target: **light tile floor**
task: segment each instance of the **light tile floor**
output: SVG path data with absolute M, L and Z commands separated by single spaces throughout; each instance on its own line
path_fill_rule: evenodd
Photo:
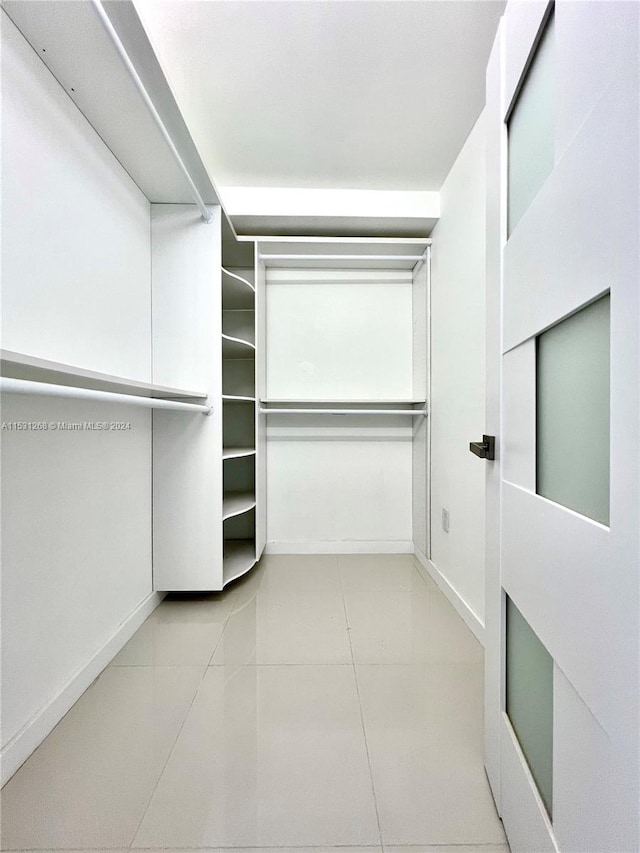
M 349 853 L 509 853 L 482 766 L 482 648 L 437 587 L 420 572 L 409 555 L 271 556 L 223 594 L 168 597 L 2 791 L 2 850 L 149 851 L 238 850 L 248 853 L 286 848 L 287 853 L 320 853 L 344 846 Z

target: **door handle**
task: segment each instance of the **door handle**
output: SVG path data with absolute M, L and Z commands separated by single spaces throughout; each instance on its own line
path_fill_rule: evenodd
M 469 446 L 469 450 L 480 458 L 484 458 L 490 460 L 495 460 L 495 436 L 483 435 L 483 442 L 471 442 Z

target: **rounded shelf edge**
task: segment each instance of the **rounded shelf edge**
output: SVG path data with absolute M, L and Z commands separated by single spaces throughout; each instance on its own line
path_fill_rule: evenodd
M 224 267 L 221 267 L 222 273 L 239 282 L 245 285 L 254 293 L 256 292 L 254 285 L 246 279 L 236 273 L 230 271 Z

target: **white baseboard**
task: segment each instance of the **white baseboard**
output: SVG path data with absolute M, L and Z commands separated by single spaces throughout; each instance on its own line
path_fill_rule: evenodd
M 266 543 L 264 554 L 347 554 L 414 554 L 414 549 L 412 541 L 392 540 L 385 541 L 331 540 L 325 541 L 273 541 Z
M 150 594 L 116 630 L 108 640 L 90 659 L 86 664 L 76 671 L 58 693 L 41 708 L 3 748 L 0 754 L 1 775 L 1 784 L 4 785 L 41 743 L 128 641 L 144 621 L 160 603 L 166 594 L 154 592 Z
M 485 631 L 484 624 L 456 589 L 440 571 L 437 567 L 418 547 L 414 546 L 417 567 L 430 579 L 434 581 L 482 645 L 485 645 L 484 639 Z

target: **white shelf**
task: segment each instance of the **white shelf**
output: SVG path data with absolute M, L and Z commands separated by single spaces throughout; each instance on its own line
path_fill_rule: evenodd
M 0 371 L 3 377 L 77 388 L 151 398 L 184 401 L 206 400 L 207 394 L 201 391 L 178 389 L 107 374 L 3 349 L 0 353 Z
M 243 457 L 255 455 L 256 451 L 255 447 L 225 447 L 223 450 L 223 460 Z
M 405 405 L 422 404 L 426 402 L 425 398 L 419 399 L 397 398 L 391 399 L 387 398 L 383 399 L 354 399 L 346 400 L 310 398 L 303 399 L 279 398 L 271 398 L 266 398 L 259 400 L 263 404 L 285 404 L 294 406 L 299 404 L 325 406 L 329 405 L 342 406 L 361 405 L 366 406 L 377 405 L 396 405 L 401 404 Z
M 223 359 L 242 358 L 248 358 L 255 357 L 255 352 L 256 348 L 254 344 L 248 341 L 222 334 L 222 351 Z
M 403 270 L 411 271 L 432 241 L 426 237 L 397 238 L 393 240 L 385 238 L 350 238 L 320 237 L 322 238 L 284 236 L 279 238 L 266 236 L 259 240 L 258 249 L 259 257 L 267 267 L 301 269 L 347 269 L 362 270 L 366 269 Z M 438 220 L 427 217 L 413 219 L 413 223 L 428 233 Z
M 270 414 L 281 415 L 321 415 L 344 416 L 348 415 L 403 416 L 419 417 L 428 415 L 426 409 L 386 409 L 378 408 L 374 409 L 364 408 L 357 409 L 337 408 L 319 408 L 260 408 L 260 413 L 266 415 Z
M 250 396 L 234 395 L 223 394 L 222 397 L 223 400 L 238 401 L 242 401 L 255 402 L 255 397 Z
M 255 540 L 224 540 L 223 575 L 223 586 L 238 578 L 250 570 L 256 562 Z
M 254 492 L 230 492 L 224 495 L 223 506 L 223 520 L 242 514 L 252 509 L 257 505 Z

